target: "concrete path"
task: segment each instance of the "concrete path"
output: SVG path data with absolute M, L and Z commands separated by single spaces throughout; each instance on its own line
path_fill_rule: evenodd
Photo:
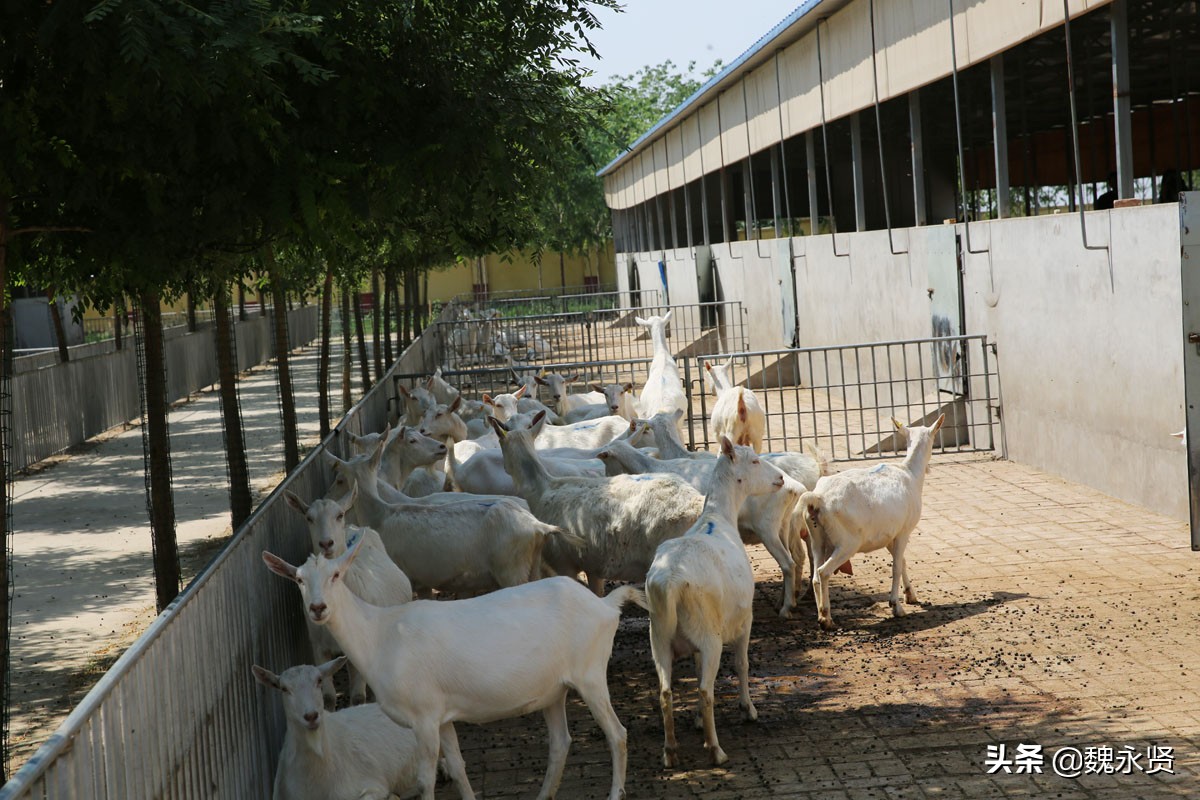
M 154 617 L 154 591 L 151 546 L 146 507 L 140 426 L 98 438 L 15 483 L 13 508 L 15 593 L 12 626 L 11 767 L 19 766 L 63 719 L 97 679 Z M 213 386 L 178 404 L 169 416 L 178 536 L 185 583 L 199 572 L 230 534 L 229 502 L 219 398 Z M 282 479 L 284 462 L 275 369 L 273 365 L 254 368 L 239 384 L 252 488 L 258 501 Z M 302 450 L 318 442 L 317 347 L 296 350 L 291 361 Z M 340 346 L 334 352 L 334 407 L 340 409 Z
M 721 768 L 710 767 L 700 732 L 690 725 L 697 697 L 691 658 L 677 661 L 676 718 L 680 768 L 661 767 L 662 729 L 645 613 L 625 612 L 608 672 L 614 707 L 628 731 L 629 798 L 864 800 L 868 798 L 1061 798 L 1065 799 L 1200 798 L 1200 554 L 1189 550 L 1187 526 L 1024 466 L 1002 461 L 938 457 L 926 481 L 924 517 L 908 549 L 909 572 L 923 604 L 899 620 L 889 614 L 890 560 L 885 551 L 854 558 L 854 576 L 836 575 L 830 591 L 836 631 L 821 633 L 811 601 L 802 604 L 795 620 L 778 619 L 779 573 L 762 547 L 750 548 L 758 582 L 750 657 L 751 694 L 759 715 L 757 723 L 742 723 L 731 656 L 726 652 L 716 686 L 716 724 L 721 744 L 731 759 Z M 537 714 L 486 726 L 459 725 L 459 735 L 473 787 L 488 799 L 535 796 L 546 765 L 546 726 Z M 603 797 L 612 773 L 603 735 L 582 704 L 575 698 L 568 703 L 573 738 L 560 798 Z M 436 795 L 447 800 L 458 795 L 446 784 Z

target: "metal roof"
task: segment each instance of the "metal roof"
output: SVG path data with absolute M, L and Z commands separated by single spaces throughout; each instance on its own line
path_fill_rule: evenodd
M 846 0 L 805 0 L 792 12 L 772 28 L 732 62 L 698 89 L 675 109 L 636 140 L 622 153 L 597 172 L 598 177 L 609 173 L 655 138 L 658 133 L 669 127 L 709 95 L 755 68 L 764 61 L 766 52 L 771 45 L 781 47 L 789 44 L 808 28 L 808 24 L 820 19 L 805 19 L 817 8 L 824 5 L 830 14 L 845 4 Z

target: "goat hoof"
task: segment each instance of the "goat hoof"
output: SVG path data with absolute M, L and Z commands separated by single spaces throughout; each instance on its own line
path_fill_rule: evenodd
M 908 613 L 901 603 L 895 603 L 892 607 L 893 616 L 898 618 L 904 616 Z
M 720 766 L 728 761 L 728 755 L 718 746 L 711 749 L 711 758 L 713 766 Z
M 822 629 L 826 631 L 832 631 L 835 627 L 833 622 L 831 618 L 819 618 L 819 624 Z
M 791 619 L 792 615 L 791 608 L 786 606 L 780 610 L 779 615 L 781 619 Z
M 674 749 L 670 749 L 664 748 L 662 759 L 664 768 L 671 769 L 675 768 L 677 761 L 676 753 Z
M 755 707 L 752 703 L 742 708 L 744 721 L 749 722 L 756 722 L 758 718 L 758 714 Z

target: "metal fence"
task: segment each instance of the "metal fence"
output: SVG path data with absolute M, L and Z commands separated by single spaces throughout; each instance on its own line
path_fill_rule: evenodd
M 675 358 L 685 358 L 701 353 L 745 350 L 747 343 L 746 327 L 741 302 L 731 301 L 686 305 L 655 305 L 636 308 L 612 308 L 575 312 L 478 319 L 457 318 L 438 323 L 437 335 L 442 345 L 441 364 L 444 370 L 455 371 L 498 364 L 512 365 L 517 368 L 529 365 L 541 366 L 553 362 L 581 362 L 649 358 L 653 356 L 653 344 L 647 329 L 637 325 L 634 318 L 672 313 L 667 332 L 669 345 Z
M 227 547 L 123 655 L 49 739 L 0 791 L 0 800 L 93 800 L 137 800 L 153 798 L 268 797 L 286 726 L 279 699 L 255 684 L 249 668 L 256 663 L 277 671 L 312 659 L 296 587 L 266 573 L 259 554 L 266 548 L 298 564 L 308 553 L 308 536 L 303 519 L 283 502 L 284 489 L 309 499 L 322 494 L 330 481 L 321 449 L 346 457 L 344 431 L 363 433 L 380 429 L 387 420 L 387 382 L 381 382 L 341 420 L 334 434 L 313 451 L 239 529 Z M 414 372 L 426 362 L 423 342 L 409 347 L 394 369 Z
M 814 443 L 829 458 L 840 461 L 886 458 L 904 451 L 906 445 L 897 439 L 891 417 L 905 423 L 931 422 L 942 412 L 947 415 L 934 452 L 1004 451 L 1000 415 L 1000 382 L 994 348 L 985 336 L 960 336 L 743 353 L 696 357 L 695 384 L 688 389 L 702 426 L 695 440 L 704 449 L 716 444 L 708 419 L 713 399 L 704 364 L 732 359 L 731 381 L 752 389 L 766 412 L 767 429 L 763 448 L 773 451 L 799 451 L 803 441 Z
M 13 436 L 13 465 L 19 470 L 141 415 L 132 336 L 127 347 L 117 352 L 111 342 L 71 347 L 72 360 L 60 363 L 55 352 L 15 360 L 12 382 Z M 168 401 L 178 400 L 219 380 L 211 327 L 189 334 L 178 329 L 165 335 L 165 358 L 167 365 Z M 239 369 L 247 369 L 274 357 L 273 334 L 269 317 L 235 323 Z M 289 336 L 293 348 L 315 340 L 318 332 L 315 306 L 289 312 Z
M 487 315 L 509 317 L 615 309 L 621 307 L 623 298 L 627 293 L 612 291 L 517 297 L 487 300 L 482 302 L 458 303 L 462 307 L 470 309 L 475 316 L 482 317 Z M 661 291 L 647 290 L 640 293 L 640 299 L 636 306 L 642 308 L 661 304 Z
M 451 303 L 466 304 L 487 303 L 521 298 L 554 297 L 565 295 L 614 292 L 618 287 L 614 284 L 590 284 L 585 284 L 554 287 L 532 288 L 492 291 L 459 293 L 451 299 Z

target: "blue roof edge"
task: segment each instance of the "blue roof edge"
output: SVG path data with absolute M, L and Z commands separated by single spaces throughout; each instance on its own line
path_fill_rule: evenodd
M 631 144 L 621 153 L 596 173 L 600 177 L 604 176 L 629 157 L 645 143 L 670 124 L 698 100 L 705 95 L 714 87 L 739 70 L 790 27 L 807 15 L 825 0 L 804 0 L 794 11 L 774 26 L 720 72 L 704 84 L 672 111 Z

